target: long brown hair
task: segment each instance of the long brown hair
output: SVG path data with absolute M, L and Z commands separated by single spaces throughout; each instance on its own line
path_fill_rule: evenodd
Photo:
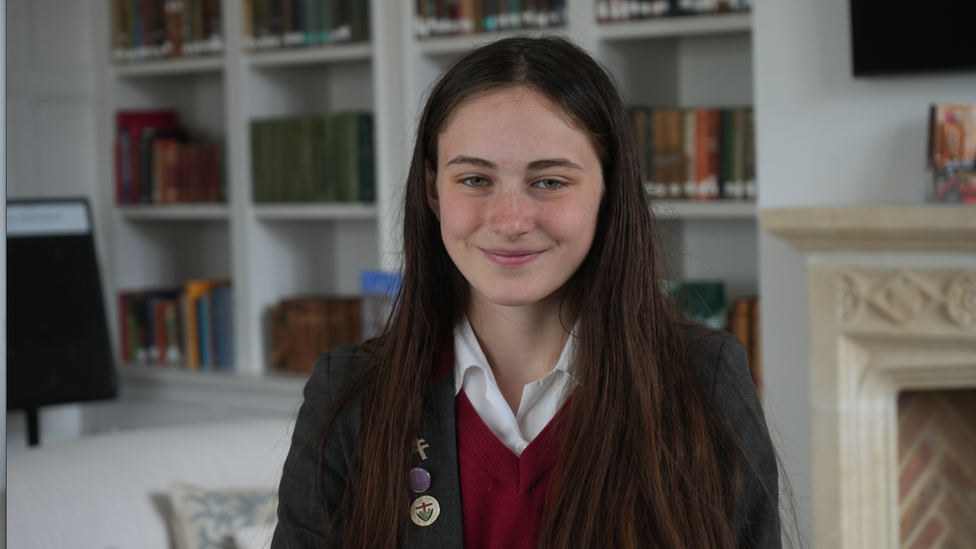
M 344 548 L 396 547 L 402 542 L 409 498 L 405 482 L 427 382 L 468 302 L 467 284 L 444 248 L 438 220 L 428 205 L 425 189 L 429 166 L 437 166 L 438 138 L 459 106 L 477 95 L 512 86 L 528 87 L 544 95 L 590 138 L 601 161 L 605 188 L 592 247 L 570 282 L 567 294 L 580 313 L 575 374 L 579 382 L 565 413 L 566 428 L 538 546 L 557 548 L 621 547 L 726 548 L 735 546 L 736 487 L 739 478 L 735 435 L 708 399 L 687 352 L 688 334 L 661 285 L 665 273 L 654 221 L 643 185 L 627 110 L 611 77 L 584 51 L 563 38 L 518 36 L 493 42 L 462 57 L 432 88 L 421 118 L 406 186 L 403 219 L 403 280 L 396 311 L 382 337 L 368 343 L 372 358 L 359 374 L 357 385 L 363 394 L 361 427 L 353 460 L 354 482 L 348 482 L 342 505 Z

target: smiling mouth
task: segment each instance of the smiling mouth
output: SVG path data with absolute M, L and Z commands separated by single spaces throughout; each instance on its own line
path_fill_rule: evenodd
M 509 267 L 514 267 L 523 265 L 528 263 L 542 255 L 542 251 L 514 250 L 483 250 L 486 255 L 490 260 L 499 265 Z

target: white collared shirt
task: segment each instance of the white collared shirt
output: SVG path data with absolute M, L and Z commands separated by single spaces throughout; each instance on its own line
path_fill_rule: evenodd
M 501 392 L 491 369 L 466 316 L 454 330 L 455 370 L 456 395 L 463 389 L 472 406 L 482 420 L 499 439 L 518 456 L 553 418 L 578 383 L 570 372 L 570 365 L 575 355 L 575 329 L 568 339 L 554 369 L 547 375 L 524 386 L 518 413 L 514 414 Z

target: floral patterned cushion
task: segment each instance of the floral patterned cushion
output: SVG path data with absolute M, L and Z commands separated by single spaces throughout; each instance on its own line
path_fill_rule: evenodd
M 235 549 L 234 536 L 237 531 L 247 526 L 272 525 L 276 520 L 277 496 L 275 490 L 270 488 L 209 490 L 187 484 L 175 483 L 170 486 L 170 501 L 173 512 L 172 522 L 174 541 L 177 549 Z

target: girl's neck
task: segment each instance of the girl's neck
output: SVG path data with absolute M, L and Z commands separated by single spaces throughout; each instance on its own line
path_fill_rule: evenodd
M 468 318 L 474 333 L 488 361 L 500 390 L 514 413 L 518 411 L 524 386 L 550 373 L 555 367 L 567 341 L 575 319 L 561 303 L 561 299 L 555 298 L 523 307 L 510 307 L 481 302 L 474 298 L 468 310 Z

